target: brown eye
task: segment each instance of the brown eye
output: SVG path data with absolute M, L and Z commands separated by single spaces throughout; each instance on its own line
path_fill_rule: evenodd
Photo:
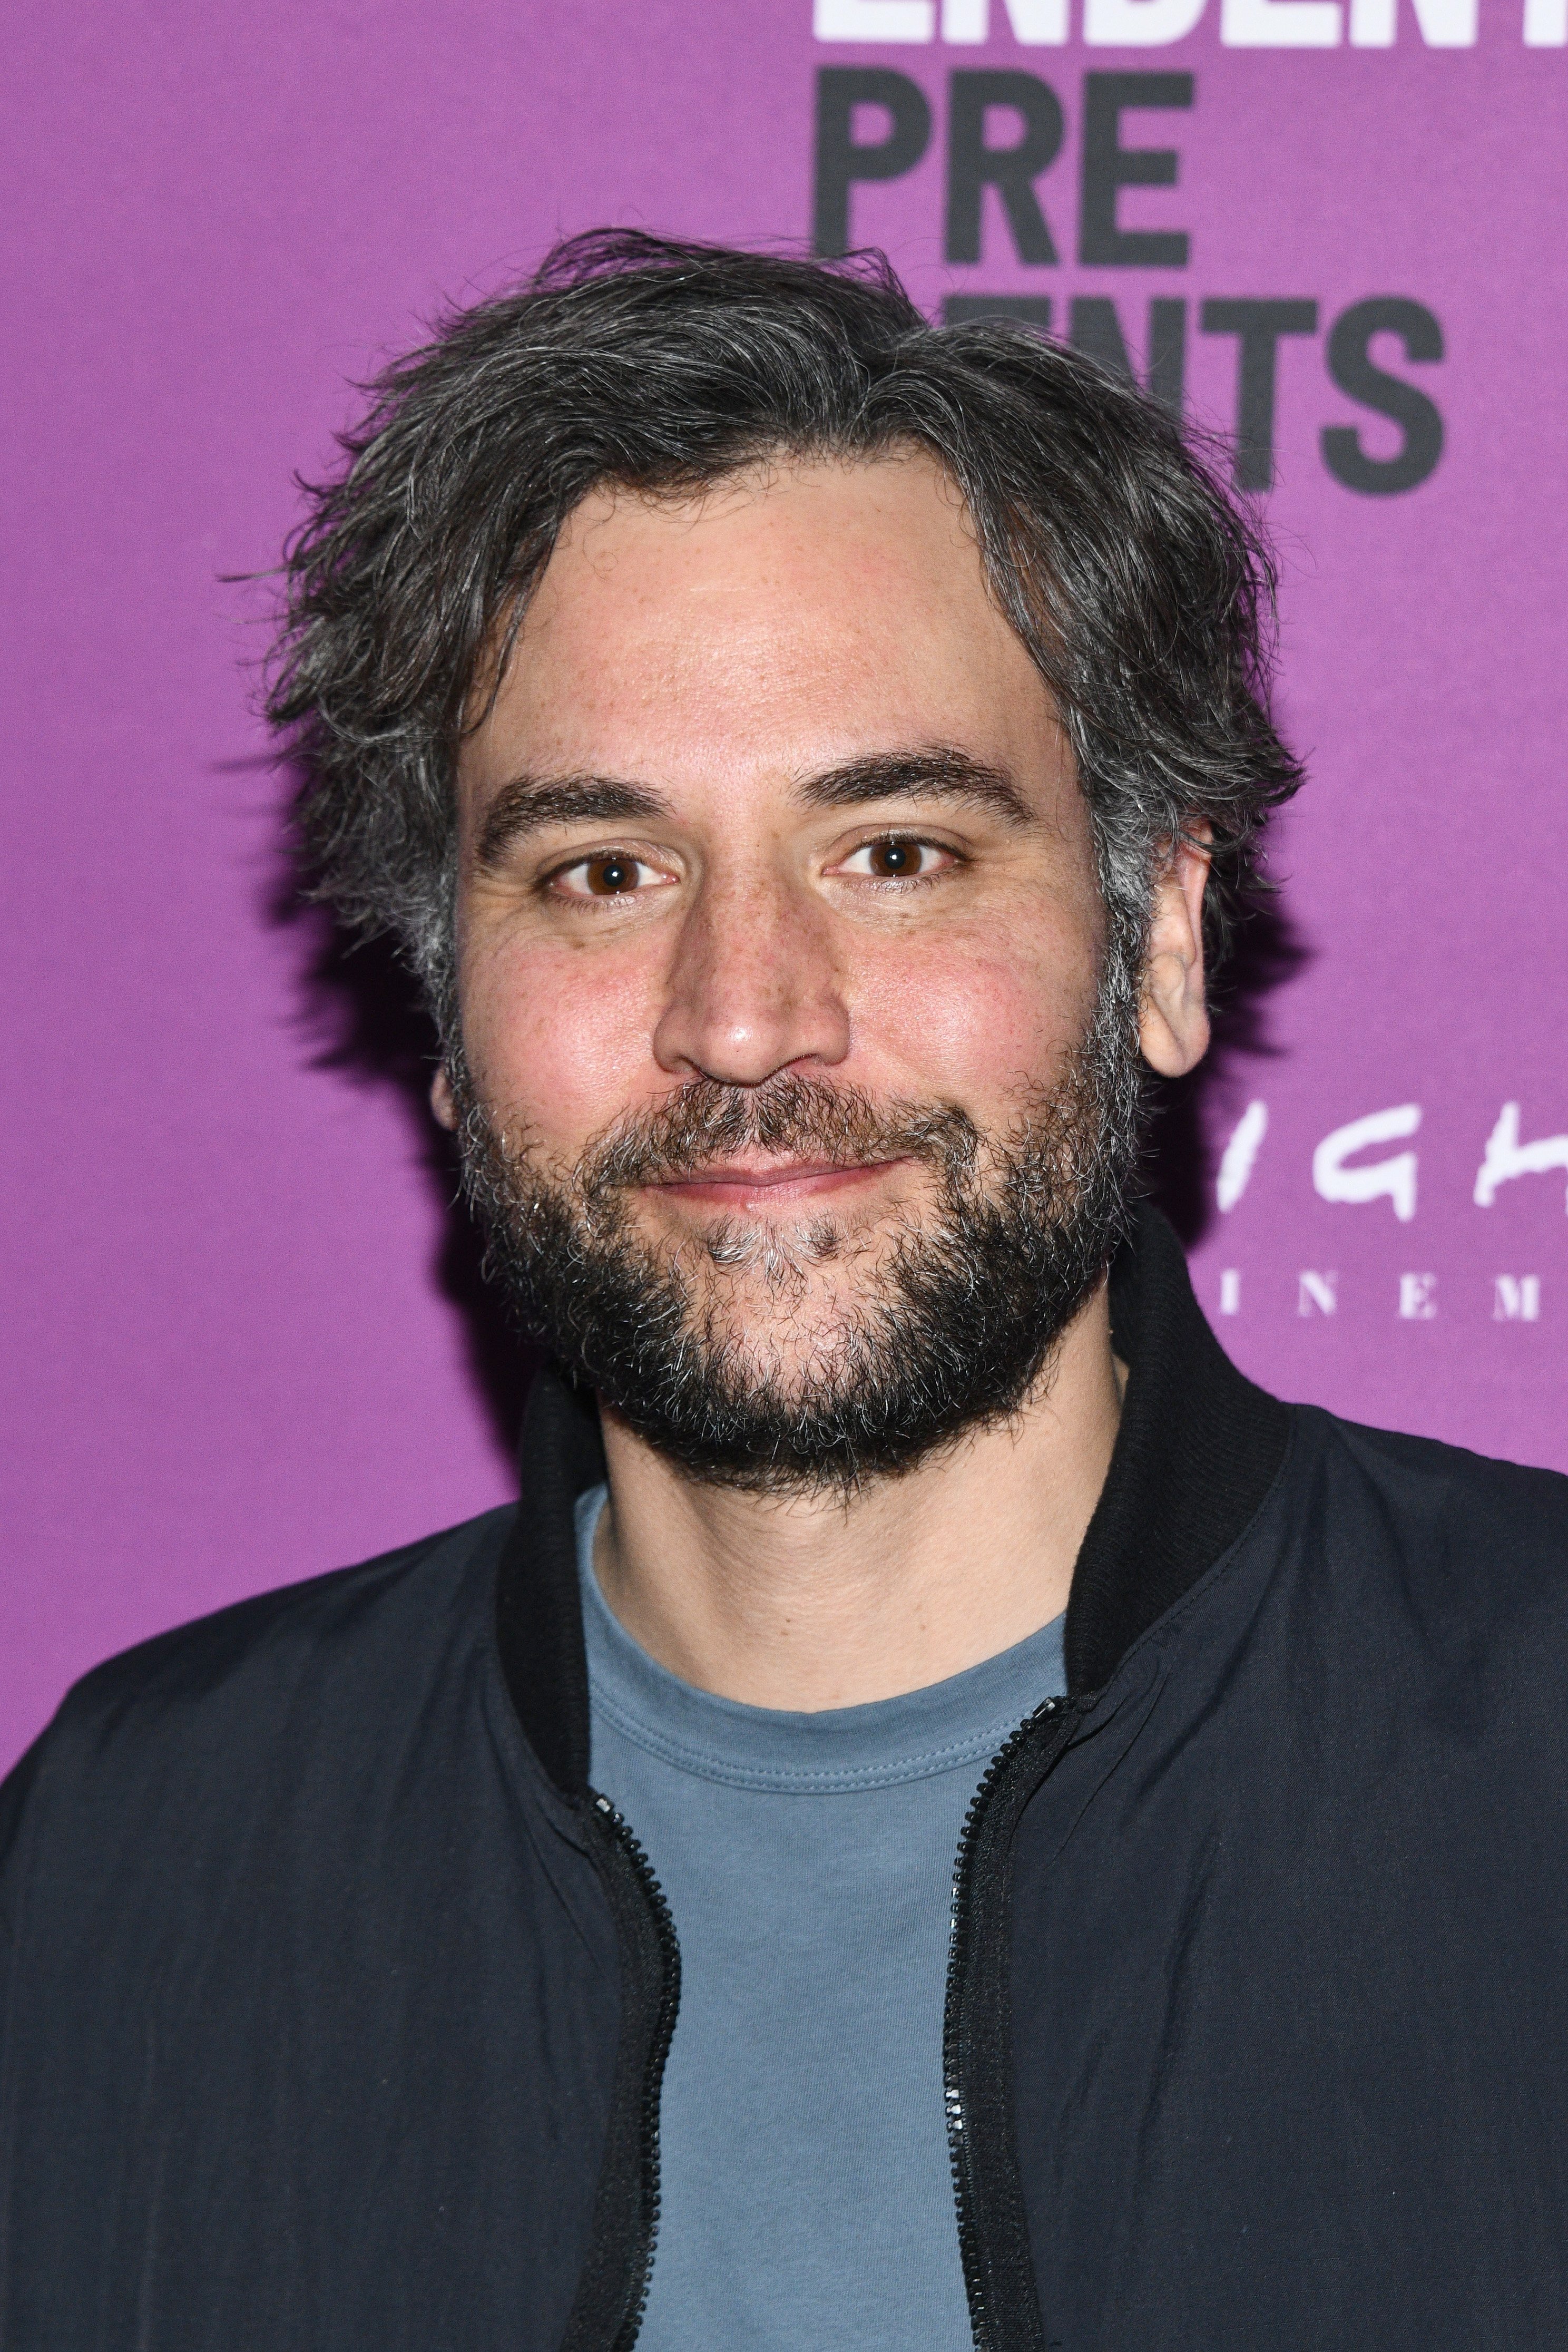
M 608 850 L 588 855 L 549 876 L 545 887 L 552 897 L 579 900 L 649 895 L 650 891 L 669 884 L 674 877 L 666 870 L 628 850 Z
M 878 880 L 927 879 L 933 872 L 954 862 L 952 856 L 936 845 L 910 835 L 888 835 L 861 845 L 838 870 L 843 874 Z
M 922 861 L 921 845 L 905 839 L 889 838 L 869 845 L 869 859 L 871 870 L 881 878 L 903 877 L 919 872 Z

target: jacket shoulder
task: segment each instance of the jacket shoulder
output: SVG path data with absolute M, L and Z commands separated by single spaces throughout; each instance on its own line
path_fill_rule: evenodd
M 504 1507 L 370 1559 L 252 1596 L 150 1638 L 106 1659 L 72 1686 L 61 1709 L 110 1716 L 141 1703 L 207 1698 L 275 1663 L 287 1668 L 348 1646 L 372 1645 L 383 1635 L 394 1637 L 411 1609 L 422 1618 L 469 1582 L 476 1567 L 489 1564 L 516 1509 Z
M 1316 1496 L 1323 1533 L 1348 1542 L 1363 1559 L 1381 1555 L 1400 1580 L 1429 1585 L 1434 1577 L 1468 1598 L 1467 1612 L 1487 1618 L 1545 1606 L 1556 1620 L 1568 1590 L 1568 1475 L 1483 1455 L 1450 1444 L 1357 1424 L 1304 1406 L 1296 1414 L 1317 1439 L 1303 1449 L 1308 1463 L 1307 1491 L 1295 1490 L 1298 1505 Z
M 1319 1417 L 1367 1477 L 1396 1491 L 1435 1496 L 1440 1494 L 1450 1505 L 1476 1510 L 1561 1541 L 1568 1540 L 1568 1476 L 1551 1469 L 1481 1454 L 1456 1444 L 1354 1423 L 1323 1413 Z
M 226 1780 L 286 1735 L 293 1741 L 313 1722 L 371 1730 L 371 1717 L 400 1691 L 412 1706 L 455 1643 L 469 1648 L 487 1632 L 489 1575 L 516 1507 L 505 1507 L 379 1557 L 248 1598 L 143 1641 L 96 1665 L 68 1690 L 53 1719 L 0 1788 L 0 1860 L 25 1811 L 85 1781 L 102 1792 L 209 1769 Z

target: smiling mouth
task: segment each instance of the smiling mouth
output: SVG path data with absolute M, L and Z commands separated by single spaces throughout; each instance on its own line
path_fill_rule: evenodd
M 678 1178 L 648 1185 L 647 1190 L 682 1201 L 720 1206 L 732 1211 L 782 1206 L 865 1185 L 904 1162 L 900 1157 L 845 1164 L 820 1159 L 722 1162 Z

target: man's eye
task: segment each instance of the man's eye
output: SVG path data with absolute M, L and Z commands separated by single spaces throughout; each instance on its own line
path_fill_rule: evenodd
M 557 872 L 551 878 L 551 887 L 564 896 L 601 898 L 629 895 L 664 879 L 657 868 L 626 852 L 609 852 L 579 860 L 576 864 Z
M 863 845 L 841 863 L 840 872 L 883 880 L 922 878 L 952 862 L 952 854 L 933 843 L 907 836 L 884 836 Z

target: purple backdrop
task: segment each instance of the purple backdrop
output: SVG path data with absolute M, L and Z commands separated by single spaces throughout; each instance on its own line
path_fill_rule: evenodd
M 743 240 L 808 235 L 816 166 L 831 226 L 837 140 L 873 149 L 902 124 L 908 170 L 849 190 L 852 235 L 885 244 L 934 313 L 949 294 L 1051 297 L 1059 328 L 1104 337 L 1107 298 L 1136 360 L 1157 298 L 1167 361 L 1182 310 L 1188 411 L 1233 436 L 1245 340 L 1256 437 L 1269 314 L 1226 303 L 1295 302 L 1275 352 L 1271 518 L 1283 551 L 1284 713 L 1312 776 L 1279 849 L 1289 920 L 1261 1034 L 1207 1087 L 1196 1280 L 1239 1360 L 1288 1395 L 1568 1469 L 1562 1398 L 1568 1314 L 1561 665 L 1567 297 L 1558 257 L 1568 186 L 1568 62 L 1563 0 L 1073 0 L 1066 40 L 1052 0 L 972 1 L 792 0 L 278 0 L 261 10 L 61 5 L 15 20 L 4 205 L 12 348 L 7 555 L 11 1116 L 7 1123 L 6 1563 L 0 1618 L 0 1761 L 22 1747 L 74 1675 L 114 1647 L 230 1598 L 383 1549 L 505 1497 L 510 1471 L 439 1267 L 446 1224 L 399 1089 L 333 1059 L 308 976 L 315 934 L 276 918 L 277 788 L 251 707 L 265 598 L 222 580 L 267 565 L 297 510 L 290 473 L 324 465 L 358 377 L 443 302 L 517 274 L 557 232 L 611 219 Z M 946 260 L 945 216 L 961 250 L 976 149 L 1054 136 L 1046 87 L 1061 101 L 1061 149 L 1024 197 L 982 196 L 977 262 Z M 1185 233 L 1187 257 L 1130 264 L 1106 237 Z M 1123 74 L 1159 74 L 1158 107 L 1114 111 L 1129 96 Z M 1368 339 L 1372 299 L 1396 299 L 1406 334 Z M 894 107 L 849 103 L 868 68 Z M 1395 467 L 1375 491 L 1346 484 L 1368 460 Z M 1115 145 L 1176 159 L 1119 167 Z

